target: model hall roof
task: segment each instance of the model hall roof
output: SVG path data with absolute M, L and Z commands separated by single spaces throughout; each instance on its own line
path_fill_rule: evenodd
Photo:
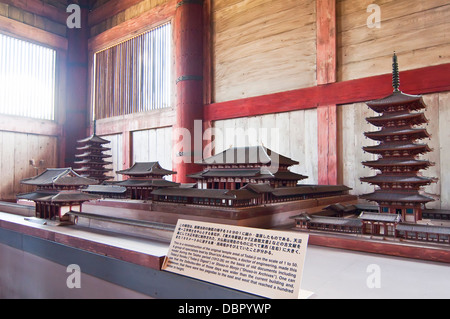
M 279 154 L 263 146 L 249 146 L 247 147 L 239 147 L 231 148 L 211 157 L 196 163 L 201 165 L 228 164 L 252 164 L 265 165 L 276 164 L 290 166 L 299 164 L 299 162 Z
M 176 172 L 168 170 L 162 168 L 158 162 L 142 162 L 140 163 L 136 163 L 131 167 L 129 169 L 118 171 L 116 172 L 119 174 L 134 176 L 140 176 L 157 175 L 161 176 L 170 175 L 176 174 Z
M 55 192 L 43 190 L 40 190 L 35 192 L 25 194 L 21 194 L 17 195 L 17 199 L 24 199 L 33 201 L 46 202 L 57 203 L 78 202 L 84 202 L 92 200 L 96 200 L 100 198 L 100 197 L 91 194 L 87 194 L 80 191 L 65 191 Z
M 51 168 L 36 176 L 35 177 L 27 178 L 21 181 L 21 184 L 37 186 L 84 186 L 94 184 L 98 184 L 98 181 L 96 180 L 83 177 L 75 172 L 72 168 Z
M 187 176 L 196 179 L 200 179 L 216 177 L 222 177 L 226 178 L 231 177 L 241 178 L 264 179 L 292 180 L 302 180 L 307 178 L 306 176 L 295 173 L 288 171 L 279 171 L 272 173 L 267 169 L 261 169 L 207 169 L 201 172 Z
M 123 186 L 134 187 L 173 187 L 180 186 L 180 184 L 162 179 L 139 180 L 128 179 L 129 180 L 122 181 L 117 183 L 117 185 Z
M 183 188 L 162 188 L 164 189 L 159 189 L 152 192 L 153 195 L 168 196 L 193 197 L 213 199 L 222 199 L 239 200 L 243 200 L 257 198 L 258 195 L 248 190 L 243 189 L 239 190 L 229 190 L 205 189 Z

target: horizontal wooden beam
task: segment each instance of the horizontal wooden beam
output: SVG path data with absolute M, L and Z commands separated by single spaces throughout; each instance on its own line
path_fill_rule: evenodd
M 6 131 L 26 134 L 30 134 L 52 136 L 60 136 L 62 133 L 62 126 L 54 122 L 46 120 L 42 120 L 16 116 L 0 115 L 0 131 Z
M 294 111 L 298 110 L 316 108 L 320 106 L 346 104 L 368 101 L 384 97 L 393 92 L 391 74 L 386 74 L 366 78 L 334 83 L 267 95 L 206 105 L 204 109 L 204 121 L 210 121 L 223 120 L 235 118 L 256 116 L 260 115 Z M 400 89 L 404 92 L 410 94 L 423 94 L 450 91 L 450 63 L 405 71 L 400 73 L 401 83 Z
M 164 109 L 143 113 L 139 113 L 103 119 L 96 120 L 96 134 L 102 136 L 109 135 L 122 134 L 123 132 L 127 132 L 152 129 L 173 126 L 175 122 L 175 110 L 171 108 Z
M 62 24 L 66 24 L 66 20 L 69 15 L 66 11 L 55 7 L 51 5 L 40 0 L 2 0 L 1 2 L 40 16 L 48 19 Z
M 89 40 L 88 48 L 90 52 L 96 52 L 105 49 L 110 46 L 130 38 L 169 20 L 174 16 L 176 7 L 176 0 L 171 0 L 166 3 L 158 6 L 118 25 L 99 34 Z
M 143 0 L 110 0 L 99 7 L 90 12 L 88 20 L 88 26 L 90 27 L 100 23 L 105 20 L 117 14 L 138 3 Z
M 28 41 L 37 43 L 57 49 L 67 51 L 68 47 L 68 42 L 66 38 L 37 28 L 15 20 L 0 16 L 0 30 L 4 32 L 9 35 L 21 38 Z

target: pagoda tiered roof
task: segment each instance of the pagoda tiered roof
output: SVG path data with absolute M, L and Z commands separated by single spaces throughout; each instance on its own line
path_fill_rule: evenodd
M 100 145 L 104 144 L 108 144 L 111 142 L 107 140 L 100 137 L 95 134 L 92 135 L 84 139 L 76 141 L 80 144 L 100 144 Z
M 406 126 L 401 127 L 386 127 L 379 131 L 365 133 L 365 136 L 373 140 L 381 141 L 385 141 L 389 138 L 400 136 L 405 139 L 414 140 L 428 138 L 430 137 L 426 129 L 420 128 L 416 129 Z
M 429 122 L 423 113 L 411 113 L 403 111 L 401 112 L 396 112 L 386 113 L 380 116 L 367 118 L 366 120 L 371 124 L 375 126 L 381 127 L 385 126 L 389 122 L 395 122 L 406 121 L 412 125 L 419 125 L 424 124 Z
M 414 158 L 404 158 L 396 159 L 386 158 L 382 158 L 375 161 L 366 161 L 362 163 L 365 166 L 370 167 L 376 169 L 380 169 L 394 167 L 409 167 L 413 169 L 411 170 L 417 171 L 421 169 L 425 169 L 433 165 L 431 162 L 423 160 L 418 160 Z
M 430 202 L 435 200 L 431 197 L 421 194 L 416 191 L 406 192 L 394 192 L 390 190 L 384 191 L 382 190 L 378 190 L 369 194 L 361 195 L 360 198 L 381 203 L 391 203 L 420 204 L 424 204 Z
M 408 156 L 413 156 L 427 153 L 432 151 L 427 144 L 403 143 L 405 142 L 392 142 L 388 143 L 384 143 L 377 145 L 373 146 L 363 147 L 363 150 L 369 153 L 380 155 L 387 152 L 396 152 L 394 151 L 408 153 Z
M 394 91 L 392 94 L 384 98 L 367 102 L 366 103 L 371 109 L 378 113 L 382 113 L 396 109 L 397 111 L 401 110 L 405 110 L 414 111 L 421 110 L 426 108 L 422 96 L 418 95 L 412 95 L 406 94 L 400 91 Z

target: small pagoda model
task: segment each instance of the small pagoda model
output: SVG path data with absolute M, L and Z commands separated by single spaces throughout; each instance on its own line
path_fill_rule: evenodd
M 127 189 L 127 197 L 132 199 L 141 200 L 148 200 L 152 198 L 151 194 L 153 190 L 161 188 L 174 187 L 178 187 L 180 184 L 163 179 L 165 176 L 174 175 L 176 172 L 164 169 L 158 162 L 145 162 L 143 163 L 136 163 L 129 169 L 118 171 L 115 173 L 125 175 L 129 178 L 124 181 L 116 183 L 116 185 L 126 187 Z
M 96 125 L 94 121 L 94 134 L 87 138 L 79 141 L 78 142 L 80 146 L 76 149 L 81 152 L 75 156 L 80 159 L 74 163 L 80 168 L 74 170 L 84 177 L 95 179 L 102 183 L 113 178 L 113 177 L 106 174 L 113 170 L 104 167 L 110 165 L 113 163 L 112 162 L 105 160 L 111 156 L 104 153 L 112 149 L 103 146 L 111 142 L 96 135 Z
M 98 181 L 86 178 L 78 174 L 70 168 L 48 169 L 39 175 L 22 180 L 21 184 L 30 185 L 37 187 L 36 191 L 30 193 L 17 195 L 18 199 L 34 201 L 35 205 L 35 214 L 37 218 L 52 220 L 56 220 L 65 221 L 69 220 L 69 216 L 64 214 L 75 209 L 81 209 L 82 202 L 98 199 L 97 196 L 81 192 L 80 189 L 89 185 L 97 184 Z
M 366 137 L 379 142 L 376 146 L 363 147 L 364 151 L 373 154 L 379 155 L 379 160 L 363 162 L 363 165 L 381 172 L 377 176 L 361 178 L 361 181 L 378 186 L 374 193 L 363 195 L 361 198 L 378 203 L 381 213 L 397 214 L 401 216 L 403 221 L 413 223 L 422 220 L 422 211 L 425 204 L 434 199 L 421 193 L 421 188 L 432 183 L 435 179 L 422 176 L 418 172 L 433 165 L 429 161 L 417 159 L 419 155 L 432 151 L 426 144 L 418 144 L 418 140 L 430 137 L 426 129 L 416 127 L 428 122 L 422 110 L 427 108 L 421 96 L 405 94 L 399 90 L 399 75 L 397 57 L 394 53 L 393 64 L 393 84 L 394 92 L 390 96 L 377 100 L 367 102 L 367 106 L 382 116 L 367 118 L 369 123 L 381 129 L 377 131 L 365 133 Z

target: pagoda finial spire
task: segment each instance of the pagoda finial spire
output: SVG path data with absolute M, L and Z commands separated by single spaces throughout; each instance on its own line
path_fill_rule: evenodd
M 394 51 L 393 62 L 393 84 L 394 92 L 399 92 L 400 80 L 398 63 L 398 59 L 396 54 Z
M 94 118 L 93 123 L 93 135 L 96 135 L 96 121 Z

